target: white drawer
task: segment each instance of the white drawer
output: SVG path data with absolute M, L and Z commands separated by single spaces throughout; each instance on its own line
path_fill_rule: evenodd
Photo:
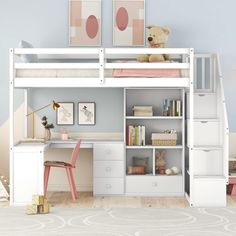
M 93 150 L 94 151 L 93 156 L 94 160 L 124 160 L 124 144 L 122 143 L 106 143 L 104 144 L 95 144 Z
M 107 177 L 105 178 L 114 177 L 119 177 L 123 178 L 124 176 L 124 162 L 122 161 L 94 161 L 94 172 L 93 174 L 95 178 L 98 177 Z
M 194 198 L 193 206 L 198 207 L 225 207 L 226 205 L 226 180 L 224 179 L 203 179 L 199 178 L 194 180 L 194 193 L 193 200 Z
M 126 179 L 126 193 L 135 193 L 139 194 L 141 193 L 166 194 L 170 194 L 174 195 L 175 194 L 179 194 L 183 192 L 183 180 L 182 176 L 127 176 Z
M 95 177 L 93 185 L 94 183 L 93 191 L 94 195 L 102 195 L 119 194 L 124 194 L 124 178 L 96 178 Z
M 216 94 L 194 94 L 194 118 L 216 118 L 217 116 L 217 111 L 216 98 Z M 189 92 L 187 95 L 187 108 L 186 106 L 187 112 L 187 116 L 189 119 Z
M 194 165 L 193 170 L 194 175 L 223 175 L 224 171 L 224 165 L 223 161 L 222 150 L 193 150 L 193 167 Z
M 194 126 L 194 145 L 197 146 L 203 146 L 207 145 L 216 146 L 220 145 L 220 122 L 216 120 L 211 121 L 207 120 L 196 120 L 193 122 Z M 189 125 L 189 119 L 188 122 L 188 145 L 189 143 L 189 130 L 190 132 Z

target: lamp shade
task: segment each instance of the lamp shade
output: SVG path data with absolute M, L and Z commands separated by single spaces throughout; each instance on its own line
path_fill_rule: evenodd
M 61 106 L 53 100 L 52 104 L 52 108 L 55 110 L 59 108 Z

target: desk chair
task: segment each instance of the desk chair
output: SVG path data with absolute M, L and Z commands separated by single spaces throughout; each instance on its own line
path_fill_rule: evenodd
M 78 155 L 79 155 L 81 141 L 82 140 L 78 141 L 74 149 L 73 150 L 70 163 L 68 163 L 60 161 L 45 161 L 44 164 L 44 195 L 46 196 L 47 189 L 49 176 L 50 170 L 51 167 L 55 167 L 64 168 L 66 169 L 67 176 L 69 181 L 70 188 L 72 196 L 72 199 L 75 200 L 77 199 L 77 194 L 73 176 L 72 169 L 73 168 L 75 168 L 76 163 Z

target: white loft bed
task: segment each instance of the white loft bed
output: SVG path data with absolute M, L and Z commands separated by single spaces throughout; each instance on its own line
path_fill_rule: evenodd
M 135 87 L 168 87 L 189 87 L 193 70 L 193 49 L 161 49 L 139 48 L 92 48 L 38 49 L 18 49 L 10 49 L 13 56 L 14 78 L 14 88 L 37 87 Z M 134 59 L 141 54 L 171 54 L 175 60 L 170 62 L 158 63 L 134 63 Z M 20 63 L 19 56 L 23 54 L 37 54 L 40 58 L 38 63 Z M 148 75 L 139 73 L 139 71 L 145 72 L 145 70 L 154 72 Z M 129 77 L 122 73 L 119 73 L 123 71 L 128 72 Z M 176 73 L 168 73 L 168 70 L 174 72 Z M 132 71 L 136 73 L 132 77 Z M 131 59 L 131 61 L 126 59 Z
M 227 172 L 228 166 L 227 162 L 228 150 L 228 125 L 221 70 L 218 57 L 216 55 L 204 54 L 194 55 L 193 49 L 189 48 L 168 48 L 164 49 L 144 48 L 87 48 L 21 49 L 17 48 L 15 49 L 10 49 L 10 166 L 12 166 L 14 144 L 17 142 L 14 138 L 14 93 L 15 89 L 24 89 L 24 94 L 25 114 L 27 114 L 28 104 L 28 88 L 76 88 L 91 87 L 104 88 L 114 87 L 128 89 L 138 88 L 143 89 L 148 88 L 179 89 L 187 93 L 187 103 L 186 107 L 188 112 L 187 116 L 188 122 L 187 128 L 188 132 L 187 145 L 183 137 L 183 157 L 185 152 L 184 148 L 188 146 L 189 163 L 181 178 L 188 176 L 185 186 L 190 186 L 185 189 L 186 196 L 192 206 L 208 206 L 212 205 L 212 197 L 215 201 L 214 205 L 221 206 L 225 205 L 225 185 L 228 181 L 228 176 Z M 221 179 L 219 176 L 210 174 L 206 176 L 204 171 L 198 175 L 195 174 L 196 165 L 194 164 L 199 151 L 207 153 L 212 150 L 217 152 L 215 146 L 194 147 L 195 133 L 195 123 L 199 122 L 202 124 L 211 123 L 213 119 L 219 126 L 221 136 L 221 146 L 217 147 L 220 151 L 218 157 L 219 163 L 215 163 L 217 168 L 223 165 L 221 172 Z M 167 71 L 175 70 L 179 71 L 179 76 L 171 77 L 148 76 L 114 77 L 113 76 L 116 69 L 131 70 L 163 70 Z M 133 63 L 133 61 L 139 54 L 171 54 L 173 61 L 161 63 Z M 216 116 L 212 119 L 197 119 L 196 114 L 194 110 L 198 111 L 200 106 L 205 108 L 205 114 L 211 107 L 211 101 L 217 101 L 216 108 Z M 38 63 L 21 63 L 19 56 L 23 54 L 37 54 L 39 58 Z M 25 115 L 25 137 L 27 137 L 27 120 Z M 183 135 L 185 128 L 185 117 L 183 117 Z M 154 117 L 154 119 L 163 119 L 163 117 Z M 205 161 L 205 159 L 200 159 L 200 161 Z M 197 195 L 200 191 L 202 195 Z M 210 80 L 206 81 L 208 76 Z M 123 63 L 125 59 L 127 63 Z M 198 99 L 200 103 L 196 103 Z M 208 165 L 208 161 L 204 164 Z M 156 147 L 145 147 L 152 148 Z

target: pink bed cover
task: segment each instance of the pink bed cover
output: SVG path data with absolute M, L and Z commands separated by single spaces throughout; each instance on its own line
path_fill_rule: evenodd
M 135 78 L 177 78 L 181 77 L 181 73 L 180 69 L 114 69 L 113 72 L 113 77 L 118 78 L 128 78 L 126 77 Z M 127 62 L 122 61 L 122 63 L 136 63 L 138 62 L 130 61 L 125 61 Z

